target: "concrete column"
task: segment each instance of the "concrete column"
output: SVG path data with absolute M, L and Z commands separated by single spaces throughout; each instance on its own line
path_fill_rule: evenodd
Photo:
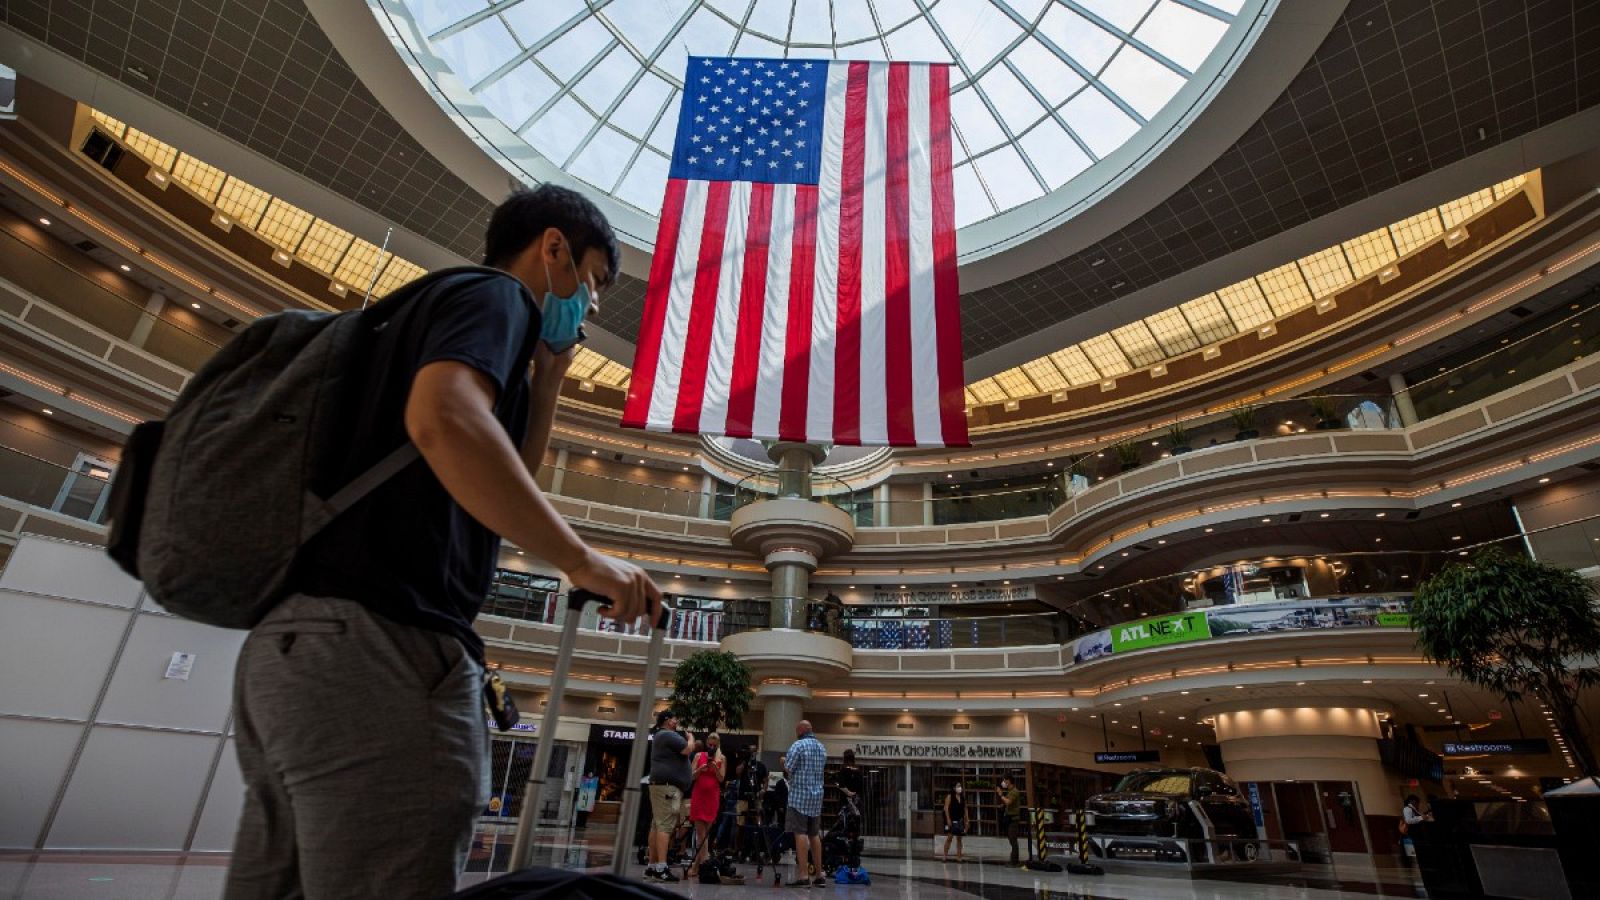
M 152 291 L 146 301 L 144 308 L 145 312 L 135 324 L 128 340 L 134 346 L 143 348 L 160 314 L 165 307 L 167 301 L 164 295 L 156 291 Z
M 1408 386 L 1402 374 L 1394 373 L 1389 376 L 1388 381 L 1391 391 L 1394 396 L 1397 409 L 1403 425 L 1407 427 L 1413 426 L 1420 421 L 1410 394 Z
M 819 464 L 827 457 L 824 450 L 820 445 L 789 442 L 778 442 L 768 448 L 768 456 L 778 464 L 778 497 L 811 498 L 811 474 L 815 465 Z
M 924 482 L 922 486 L 923 489 L 922 494 L 923 503 L 922 510 L 922 524 L 925 526 L 930 526 L 934 524 L 933 508 L 933 491 L 931 482 Z
M 561 495 L 564 485 L 564 478 L 569 459 L 569 452 L 565 447 L 557 450 L 550 482 L 550 494 Z
M 797 679 L 777 679 L 761 683 L 756 690 L 758 701 L 762 703 L 762 751 L 783 753 L 795 741 L 795 725 L 805 717 L 805 705 L 813 693 L 806 683 Z
M 699 516 L 705 518 L 710 518 L 715 496 L 715 479 L 708 473 L 703 473 L 701 480 L 701 496 Z
M 1368 815 L 1398 816 L 1402 802 L 1381 762 L 1378 741 L 1381 735 L 1379 719 L 1387 704 L 1359 698 L 1318 698 L 1307 698 L 1308 705 L 1288 706 L 1283 699 L 1222 704 L 1203 711 L 1214 718 L 1216 734 L 1228 774 L 1237 781 L 1350 781 L 1358 786 L 1364 812 Z
M 768 554 L 764 562 L 770 573 L 772 602 L 768 625 L 773 628 L 803 629 L 806 624 L 806 602 L 809 596 L 809 576 L 818 564 L 816 556 L 801 549 L 782 549 Z

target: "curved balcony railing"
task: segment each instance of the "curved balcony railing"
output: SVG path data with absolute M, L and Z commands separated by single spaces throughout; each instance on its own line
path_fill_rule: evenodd
M 763 472 L 733 485 L 719 484 L 710 492 L 658 485 L 571 468 L 541 479 L 556 495 L 649 513 L 710 520 L 727 520 L 736 508 L 759 499 L 778 496 L 804 496 L 842 508 L 860 528 L 955 525 L 1047 515 L 1094 484 L 1170 456 L 1235 442 L 1265 440 L 1319 430 L 1387 430 L 1434 419 L 1564 367 L 1600 349 L 1600 289 L 1593 289 L 1507 333 L 1494 351 L 1458 361 L 1448 360 L 1397 394 L 1334 394 L 1275 400 L 1190 418 L 1156 428 L 1136 430 L 1063 452 L 1050 475 L 977 489 L 954 477 L 933 483 L 929 499 L 882 499 L 830 476 L 813 475 L 801 483 L 779 472 Z M 0 274 L 51 307 L 184 371 L 192 371 L 217 349 L 213 339 L 153 314 L 61 260 L 6 231 L 0 229 Z
M 148 311 L 145 305 L 111 289 L 107 285 L 6 230 L 0 228 L 0 272 L 6 280 L 62 312 L 189 374 L 195 371 L 216 352 L 221 344 L 205 335 Z M 87 351 L 93 353 L 95 348 L 83 347 Z

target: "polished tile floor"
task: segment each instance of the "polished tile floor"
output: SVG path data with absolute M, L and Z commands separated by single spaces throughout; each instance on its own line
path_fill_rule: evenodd
M 1347 898 L 1425 896 L 1409 870 L 1358 866 L 1306 866 L 1296 875 L 1260 875 L 1248 880 L 1192 879 L 1148 874 L 1109 874 L 1097 877 L 1031 872 L 1008 867 L 997 860 L 970 860 L 962 864 L 903 857 L 875 857 L 865 860 L 874 880 L 870 887 L 833 885 L 818 889 L 772 887 L 770 868 L 758 883 L 752 866 L 740 867 L 751 883 L 744 886 L 673 885 L 670 889 L 687 897 L 724 897 L 758 890 L 767 897 L 835 897 L 845 900 L 903 898 L 919 900 L 953 900 L 978 897 L 987 900 L 1047 900 L 1085 898 L 1124 900 L 1226 900 L 1237 898 L 1336 900 Z M 0 897 L 9 900 L 196 900 L 219 897 L 226 874 L 226 855 L 46 853 L 34 854 L 0 852 Z M 536 849 L 535 864 L 601 871 L 609 867 L 609 839 L 601 833 L 579 838 L 568 834 L 542 839 Z M 463 877 L 462 886 L 477 883 L 490 876 L 478 866 Z M 785 881 L 791 875 L 792 865 L 781 866 Z M 643 870 L 634 865 L 627 874 L 637 878 Z

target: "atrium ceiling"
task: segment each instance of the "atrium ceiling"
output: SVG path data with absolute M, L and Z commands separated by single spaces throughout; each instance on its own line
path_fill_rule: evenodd
M 963 295 L 966 356 L 995 353 L 1025 338 L 1374 195 L 1563 120 L 1600 103 L 1600 80 L 1583 74 L 1600 70 L 1600 5 L 1570 1 L 1403 4 L 1353 0 L 1281 96 L 1198 176 L 1107 237 L 1037 269 Z M 440 162 L 383 107 L 340 55 L 303 0 L 100 0 L 89 9 L 67 0 L 11 0 L 0 7 L 0 26 L 41 44 L 460 256 L 477 257 L 481 227 L 491 202 Z M 626 277 L 607 301 L 597 325 L 627 341 L 635 339 L 642 308 L 642 281 Z M 992 0 L 987 15 L 1005 16 L 1006 10 L 1058 15 L 1038 4 Z M 1092 3 L 1051 1 L 1077 16 L 1098 7 Z M 1006 113 L 989 96 L 984 109 L 1007 131 Z M 892 53 L 891 26 L 880 17 L 875 33 Z M 1521 159 L 1496 179 L 1527 171 Z M 1042 107 L 1038 125 L 1060 126 Z M 728 20 L 730 4 L 719 2 L 719 22 Z M 1005 63 L 1012 78 L 1021 59 Z M 979 66 L 996 62 L 986 50 Z M 1137 37 L 1137 21 L 1122 28 Z

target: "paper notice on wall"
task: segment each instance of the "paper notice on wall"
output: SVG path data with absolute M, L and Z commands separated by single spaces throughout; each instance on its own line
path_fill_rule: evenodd
M 173 652 L 165 673 L 164 678 L 169 679 L 188 680 L 197 654 L 184 652 Z

